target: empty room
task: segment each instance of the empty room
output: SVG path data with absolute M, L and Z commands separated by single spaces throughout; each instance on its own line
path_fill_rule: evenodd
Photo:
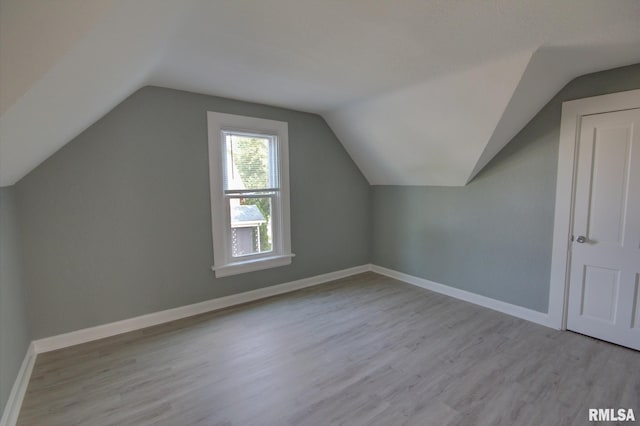
M 0 426 L 207 425 L 532 425 L 638 424 L 640 415 L 640 0 L 259 0 L 0 0 Z

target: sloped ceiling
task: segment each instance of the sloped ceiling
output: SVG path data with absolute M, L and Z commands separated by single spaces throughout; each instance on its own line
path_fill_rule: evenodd
M 322 114 L 371 184 L 465 186 L 567 81 L 579 75 L 640 61 L 640 0 L 560 0 L 429 0 L 233 0 L 58 0 L 54 3 L 37 0 L 0 0 L 0 187 L 14 183 L 141 86 L 149 84 L 281 106 Z

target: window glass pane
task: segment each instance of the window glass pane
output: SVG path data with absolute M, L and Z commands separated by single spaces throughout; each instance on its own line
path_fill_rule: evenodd
M 224 144 L 225 168 L 224 185 L 226 190 L 246 190 L 272 188 L 277 187 L 276 173 L 274 169 L 274 138 L 269 136 L 260 136 L 237 133 L 223 132 Z
M 255 198 L 245 197 L 233 197 L 229 199 L 231 225 L 231 251 L 233 257 L 237 257 L 268 252 L 272 251 L 272 206 L 270 197 Z

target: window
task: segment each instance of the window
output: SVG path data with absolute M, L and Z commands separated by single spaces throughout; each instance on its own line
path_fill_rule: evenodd
M 292 256 L 290 244 L 290 223 L 288 169 L 288 124 L 284 122 L 213 112 L 208 112 L 210 182 L 214 261 L 213 269 L 216 277 L 220 277 L 290 264 Z

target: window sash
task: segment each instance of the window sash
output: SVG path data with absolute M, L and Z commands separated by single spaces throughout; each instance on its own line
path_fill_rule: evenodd
M 269 167 L 268 174 L 269 185 L 270 184 L 277 188 L 281 187 L 280 176 L 280 172 L 281 164 L 279 160 L 279 143 L 277 134 L 265 133 L 261 133 L 225 128 L 220 130 L 220 149 L 222 161 L 222 176 L 223 192 L 236 190 L 232 189 L 228 189 L 228 165 L 232 163 L 228 157 L 227 150 L 228 138 L 235 136 L 244 137 L 264 139 L 268 140 L 269 147 L 268 152 L 268 163 Z
M 282 218 L 280 210 L 280 205 L 281 195 L 280 191 L 257 192 L 253 190 L 246 190 L 246 192 L 222 195 L 225 208 L 225 258 L 228 263 L 242 261 L 247 261 L 270 257 L 283 253 L 283 247 Z M 272 237 L 271 246 L 271 250 L 258 253 L 236 256 L 232 256 L 232 237 L 231 214 L 231 199 L 240 199 L 243 198 L 270 198 L 271 202 L 271 212 L 270 217 Z
M 256 260 L 272 256 L 283 252 L 282 246 L 281 219 L 279 210 L 280 198 L 280 166 L 278 152 L 279 145 L 277 135 L 274 134 L 224 128 L 221 131 L 220 145 L 222 164 L 223 200 L 225 208 L 225 258 L 227 263 Z M 241 198 L 271 198 L 271 218 L 270 216 L 272 238 L 270 251 L 238 256 L 233 256 L 232 244 L 231 209 L 230 200 Z M 228 167 L 233 159 L 228 158 L 228 144 L 233 136 L 266 139 L 268 143 L 268 182 L 275 187 L 244 189 L 228 189 Z

